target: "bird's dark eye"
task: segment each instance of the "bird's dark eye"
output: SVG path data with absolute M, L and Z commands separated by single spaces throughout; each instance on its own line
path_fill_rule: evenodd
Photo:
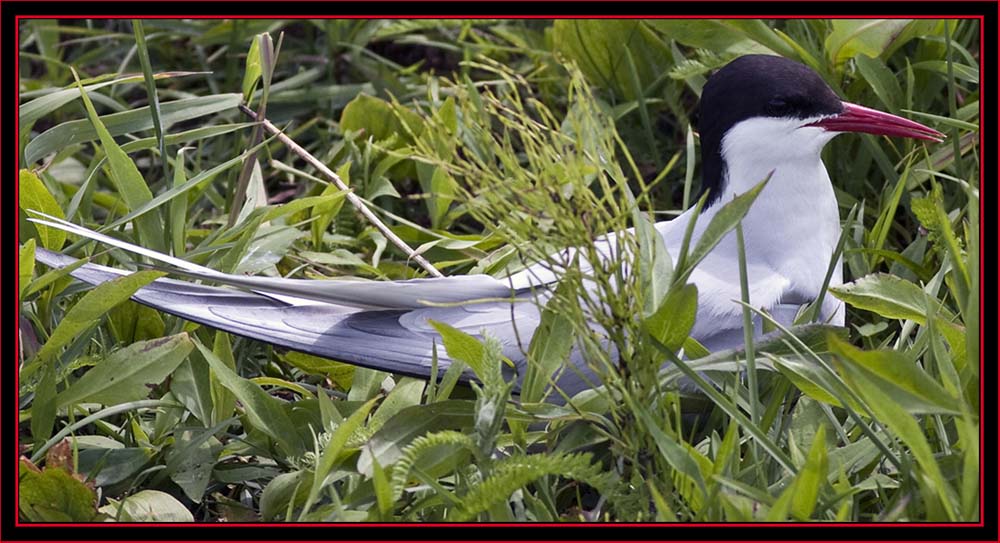
M 791 110 L 790 104 L 783 98 L 772 98 L 767 105 L 767 111 L 770 116 L 785 116 L 789 114 Z

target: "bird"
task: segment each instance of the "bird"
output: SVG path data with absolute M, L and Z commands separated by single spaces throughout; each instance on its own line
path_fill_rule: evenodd
M 787 327 L 801 308 L 819 298 L 841 231 L 837 200 L 820 152 L 837 134 L 856 132 L 940 142 L 945 135 L 917 122 L 841 100 L 821 76 L 804 64 L 776 55 L 746 55 L 734 59 L 707 78 L 700 97 L 698 127 L 705 204 L 653 225 L 671 256 L 676 258 L 690 221 L 695 220 L 691 244 L 695 243 L 724 204 L 769 179 L 742 220 L 750 301 Z M 48 215 L 31 220 L 158 260 L 188 278 L 217 282 L 218 286 L 160 277 L 132 295 L 135 301 L 194 322 L 270 344 L 368 368 L 424 379 L 439 378 L 454 361 L 438 347 L 443 343 L 432 321 L 442 322 L 474 336 L 496 338 L 512 367 L 504 366 L 505 377 L 514 381 L 513 393 L 519 393 L 527 367 L 526 345 L 539 325 L 546 292 L 551 293 L 560 280 L 560 270 L 539 261 L 504 279 L 481 274 L 391 281 L 344 281 L 258 277 L 226 274 L 119 240 Z M 698 307 L 691 335 L 710 351 L 743 346 L 744 337 L 737 240 L 732 230 L 700 261 L 687 280 L 698 289 Z M 572 352 L 566 369 L 550 377 L 554 388 L 567 398 L 601 384 L 578 348 Z M 95 286 L 131 272 L 88 262 L 70 273 L 76 279 Z M 831 296 L 824 296 L 819 312 L 820 321 L 843 326 L 845 317 L 844 305 Z M 39 247 L 35 259 L 56 269 L 76 263 L 75 258 Z M 617 235 L 612 232 L 596 240 L 598 251 L 610 252 Z M 842 285 L 844 274 L 838 257 L 829 286 Z M 466 370 L 461 381 L 473 381 L 476 377 Z M 753 337 L 764 334 L 758 321 Z M 431 375 L 435 356 L 438 375 Z M 518 303 L 542 299 L 541 303 Z

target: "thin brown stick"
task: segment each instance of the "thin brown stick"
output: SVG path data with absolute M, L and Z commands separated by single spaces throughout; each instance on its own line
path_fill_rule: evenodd
M 393 232 L 367 207 L 366 203 L 351 190 L 337 174 L 283 133 L 278 128 L 265 118 L 260 120 L 255 112 L 241 104 L 240 109 L 247 115 L 261 124 L 265 130 L 274 135 L 290 150 L 315 168 L 334 183 L 338 188 L 345 191 L 347 200 L 394 245 L 405 253 L 431 275 L 435 277 L 444 277 L 444 275 L 422 256 L 418 254 Z

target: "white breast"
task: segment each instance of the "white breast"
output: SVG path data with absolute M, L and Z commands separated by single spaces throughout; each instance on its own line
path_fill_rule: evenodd
M 726 163 L 724 192 L 698 219 L 695 234 L 696 240 L 721 206 L 755 186 L 770 175 L 770 179 L 743 221 L 751 305 L 770 309 L 784 298 L 813 299 L 819 294 L 840 233 L 838 205 L 827 172 L 820 158 L 822 147 L 836 134 L 804 125 L 809 120 L 758 118 L 741 122 L 729 130 L 723 140 L 722 156 Z M 732 301 L 740 299 L 738 255 L 735 232 L 730 232 L 690 277 L 699 289 L 699 304 L 706 308 L 698 314 L 704 327 L 709 320 L 720 326 L 742 313 L 741 307 Z M 686 224 L 692 217 L 688 212 L 660 229 L 673 251 L 680 246 Z M 843 323 L 843 309 L 833 297 L 826 296 L 823 310 L 824 318 L 833 317 L 834 322 Z M 830 283 L 835 286 L 842 283 L 841 267 L 838 262 Z

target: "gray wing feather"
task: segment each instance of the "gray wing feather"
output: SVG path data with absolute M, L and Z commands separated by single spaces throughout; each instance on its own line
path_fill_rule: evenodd
M 511 287 L 492 277 L 485 275 L 475 275 L 391 281 L 290 279 L 286 278 L 256 277 L 224 273 L 126 242 L 45 214 L 34 212 L 45 219 L 30 218 L 30 221 L 72 233 L 138 254 L 172 266 L 178 274 L 273 295 L 276 299 L 290 301 L 288 297 L 306 299 L 361 308 L 396 309 L 422 308 L 430 304 L 462 303 L 471 300 L 495 298 L 510 298 L 513 294 Z
M 524 373 L 526 345 L 519 343 L 518 336 L 527 343 L 538 324 L 539 313 L 534 303 L 486 302 L 450 307 L 422 307 L 418 309 L 364 309 L 322 302 L 291 303 L 255 293 L 161 278 L 138 290 L 132 298 L 138 302 L 180 317 L 232 333 L 287 348 L 374 369 L 427 379 L 431 377 L 433 349 L 437 343 L 439 376 L 453 363 L 441 345 L 441 338 L 429 323 L 429 319 L 440 321 L 478 337 L 483 329 L 500 341 L 505 355 L 516 363 L 519 385 Z M 76 279 L 95 285 L 123 276 L 130 272 L 94 264 L 86 264 L 70 273 Z M 51 267 L 63 267 L 76 262 L 73 258 L 38 247 L 35 259 Z M 460 379 L 467 382 L 475 377 L 467 370 Z

